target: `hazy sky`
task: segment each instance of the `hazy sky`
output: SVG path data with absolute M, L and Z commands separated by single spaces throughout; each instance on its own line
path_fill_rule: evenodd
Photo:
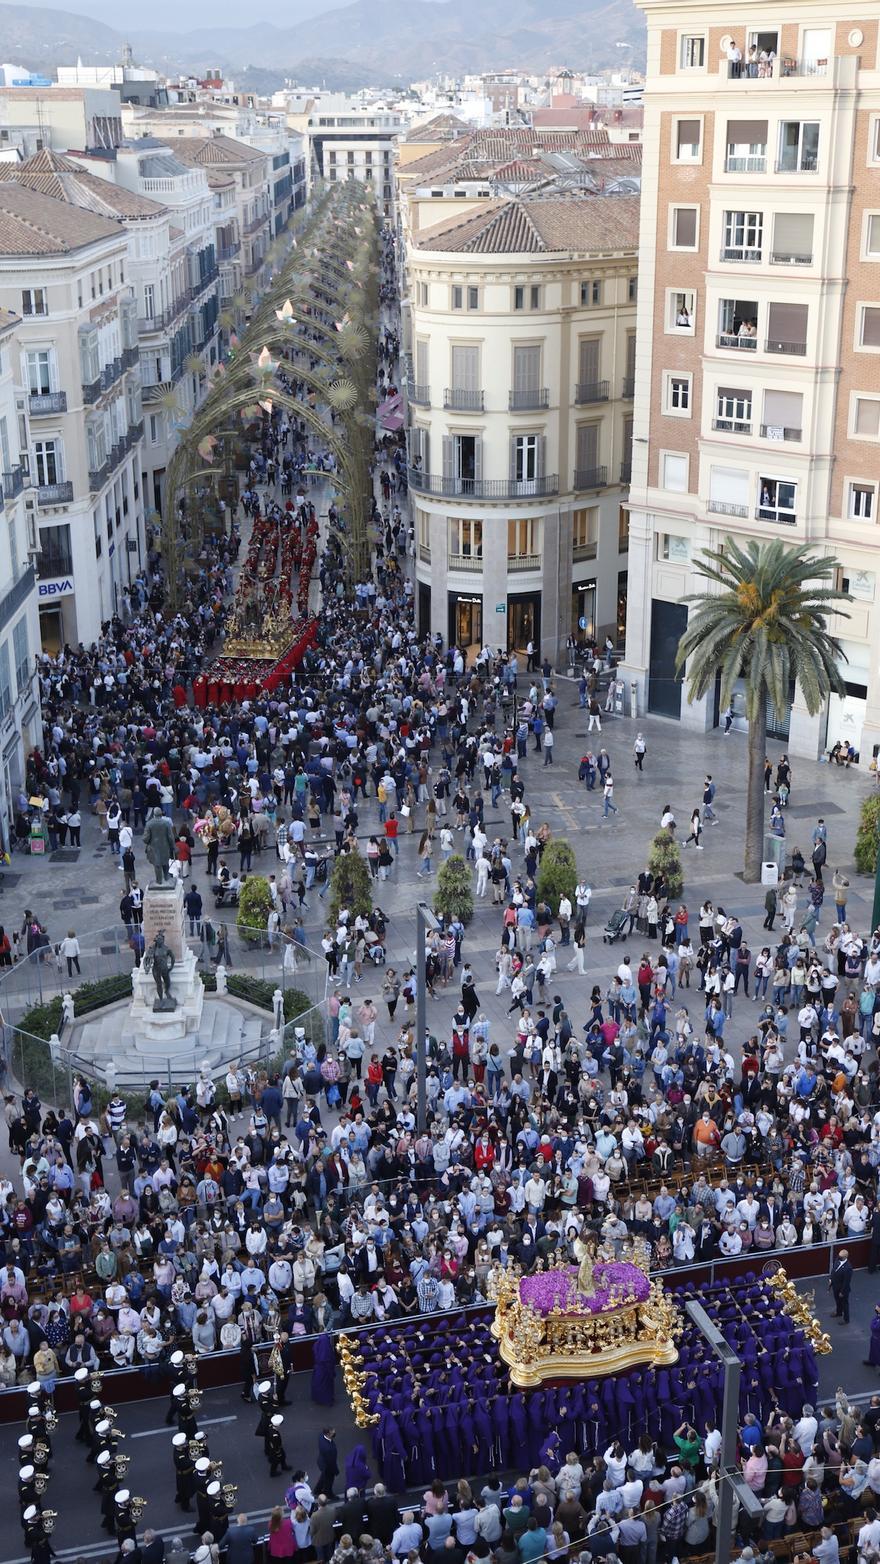
M 14 0 L 28 9 L 52 8 L 92 17 L 119 30 L 143 33 L 157 29 L 183 31 L 209 26 L 242 28 L 267 22 L 283 28 L 346 4 L 350 0 L 252 0 L 244 7 L 239 0 L 180 0 L 81 0 Z M 544 0 L 549 13 L 553 11 L 553 0 Z

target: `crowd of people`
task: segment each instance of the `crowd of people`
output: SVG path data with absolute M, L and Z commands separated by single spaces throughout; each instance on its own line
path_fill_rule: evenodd
M 5 1101 L 10 1145 L 20 1158 L 21 1184 L 0 1187 L 0 1384 L 36 1381 L 50 1394 L 60 1376 L 111 1363 L 159 1375 L 174 1352 L 239 1351 L 246 1395 L 264 1342 L 284 1383 L 297 1337 L 453 1311 L 488 1300 L 499 1267 L 539 1268 L 592 1230 L 611 1248 L 644 1236 L 656 1269 L 867 1234 L 878 1259 L 880 934 L 861 939 L 846 922 L 845 889 L 831 934 L 816 943 L 821 897 L 801 920 L 784 910 L 785 932 L 753 954 L 737 915 L 704 901 L 696 916 L 645 869 L 629 892 L 630 934 L 598 967 L 587 879 L 553 902 L 538 895 L 540 863 L 552 834 L 531 812 L 526 782 L 536 754 L 553 756 L 558 695 L 551 666 L 532 667 L 523 686 L 516 655 L 485 648 L 469 668 L 460 649 L 418 632 L 406 559 L 411 535 L 394 501 L 405 469 L 399 441 L 385 437 L 377 455 L 374 574 L 355 584 L 346 579 L 342 517 L 323 541 L 318 570 L 323 599 L 346 609 L 322 618 L 319 638 L 291 692 L 220 711 L 194 710 L 180 700 L 222 625 L 239 544 L 236 526 L 209 547 L 193 614 L 164 623 L 143 577 L 136 618 L 111 624 L 96 647 L 64 652 L 41 667 L 47 740 L 33 758 L 28 789 L 43 789 L 56 835 L 80 806 L 101 812 L 135 886 L 136 835 L 153 804 L 176 818 L 183 878 L 198 846 L 222 885 L 226 854 L 239 853 L 239 885 L 260 848 L 271 860 L 281 925 L 293 931 L 310 903 L 328 821 L 335 855 L 363 851 L 376 881 L 394 872 L 403 836 L 416 836 L 419 873 L 459 851 L 472 866 L 476 899 L 497 907 L 496 993 L 510 996 L 509 1029 L 490 1023 L 478 995 L 485 982 L 463 923 L 452 917 L 426 937 L 428 995 L 451 999 L 452 1017 L 429 1022 L 426 1125 L 416 1122 L 416 971 L 368 963 L 376 924 L 343 911 L 321 940 L 331 986 L 323 1039 L 300 1035 L 272 1073 L 230 1072 L 173 1093 L 153 1083 L 144 1103 L 115 1093 L 99 1113 L 84 1081 L 69 1108 L 45 1109 L 32 1089 Z M 319 1519 L 331 1496 L 297 1500 L 284 1536 L 336 1564 L 388 1558 L 456 1564 L 492 1556 L 496 1564 L 578 1555 L 647 1564 L 707 1548 L 715 1503 L 716 1431 L 684 1424 L 671 1433 L 678 1460 L 653 1437 L 598 1453 L 588 1471 L 563 1449 L 507 1489 L 428 1491 L 421 1520 L 385 1509 L 366 1546 L 355 1525 L 356 1489 L 340 1543 Z M 880 1489 L 876 1412 L 860 1421 L 843 1405 L 822 1414 L 747 1416 L 741 1433 L 747 1483 L 764 1501 L 764 1538 L 822 1523 L 854 1514 Z M 252 458 L 246 510 L 252 515 L 285 476 L 280 413 L 265 414 Z M 602 778 L 606 816 L 614 809 L 611 761 L 603 748 L 593 768 Z M 388 331 L 380 391 L 393 393 L 396 340 Z M 509 812 L 511 829 L 489 835 L 487 803 Z M 576 1004 L 559 993 L 562 964 L 579 979 Z M 599 655 L 580 696 L 598 707 Z M 840 1277 L 840 1315 L 848 1317 L 849 1288 Z M 838 1564 L 831 1547 L 812 1550 L 822 1564 Z M 714 787 L 699 818 L 711 822 Z

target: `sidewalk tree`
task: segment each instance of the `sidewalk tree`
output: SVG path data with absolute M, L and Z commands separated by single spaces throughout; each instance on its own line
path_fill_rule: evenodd
M 648 858 L 648 868 L 655 877 L 661 874 L 666 886 L 667 898 L 680 898 L 684 883 L 683 868 L 680 847 L 676 838 L 665 828 L 657 832 L 651 842 Z
M 687 695 L 692 702 L 712 692 L 719 678 L 721 708 L 727 707 L 737 684 L 742 684 L 748 721 L 748 773 L 744 879 L 752 882 L 760 879 L 763 845 L 765 799 L 763 777 L 769 709 L 782 713 L 790 709 L 795 683 L 810 715 L 817 715 L 830 693 L 844 694 L 845 686 L 839 663 L 843 655 L 838 642 L 828 631 L 828 616 L 848 617 L 841 606 L 850 600 L 848 594 L 821 584 L 833 580 L 838 568 L 835 559 L 811 554 L 807 545 L 790 546 L 776 538 L 768 543 L 749 541 L 745 548 L 727 541 L 723 550 L 705 550 L 695 565 L 708 584 L 707 591 L 691 595 L 689 623 L 679 643 L 675 672 L 686 669 Z
M 541 857 L 536 884 L 537 900 L 546 903 L 556 915 L 561 897 L 565 894 L 574 905 L 578 877 L 575 852 L 566 840 L 552 840 L 547 844 Z
M 880 794 L 873 794 L 862 801 L 854 855 L 856 867 L 860 872 L 872 874 L 876 872 L 878 853 L 878 840 L 880 840 Z
M 329 906 L 331 922 L 337 922 L 341 911 L 347 910 L 352 921 L 358 916 L 368 917 L 372 911 L 372 881 L 369 868 L 363 856 L 356 850 L 341 853 L 335 858 L 330 871 Z
M 460 854 L 452 854 L 440 867 L 432 903 L 434 912 L 448 923 L 458 918 L 465 927 L 473 918 L 474 906 L 471 871 L 465 859 Z
M 258 875 L 249 875 L 244 881 L 241 888 L 236 923 L 242 938 L 248 943 L 255 944 L 265 942 L 267 923 L 272 906 L 272 901 L 268 879 Z

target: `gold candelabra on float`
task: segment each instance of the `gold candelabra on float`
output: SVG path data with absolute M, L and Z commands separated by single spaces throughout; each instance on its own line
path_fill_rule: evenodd
M 820 1322 L 814 1313 L 815 1301 L 813 1292 L 803 1296 L 798 1293 L 794 1284 L 781 1266 L 774 1273 L 768 1276 L 769 1284 L 778 1295 L 783 1308 L 796 1325 L 803 1329 L 815 1351 L 820 1355 L 828 1355 L 833 1350 L 830 1335 L 822 1329 Z
M 340 1336 L 337 1342 L 337 1350 L 343 1370 L 343 1381 L 354 1411 L 356 1426 L 363 1428 L 372 1426 L 379 1421 L 379 1415 L 371 1413 L 363 1391 L 367 1376 L 356 1367 L 362 1365 L 364 1359 L 352 1352 L 350 1344 L 346 1337 Z

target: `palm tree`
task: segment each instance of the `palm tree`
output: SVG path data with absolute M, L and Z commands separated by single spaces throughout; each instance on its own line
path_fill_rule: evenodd
M 744 680 L 748 735 L 748 784 L 744 876 L 747 882 L 759 880 L 763 853 L 764 807 L 763 771 L 766 752 L 767 714 L 771 705 L 780 714 L 789 706 L 791 686 L 797 682 L 810 715 L 816 715 L 830 693 L 844 693 L 844 682 L 839 665 L 841 646 L 827 630 L 827 614 L 850 600 L 848 594 L 818 584 L 834 577 L 836 561 L 809 554 L 807 544 L 791 548 L 779 539 L 767 543 L 749 542 L 744 549 L 733 543 L 704 552 L 696 568 L 715 588 L 686 599 L 694 605 L 676 656 L 677 673 L 687 664 L 687 694 L 690 701 L 706 695 L 720 673 L 722 707 L 728 706 L 736 680 Z

